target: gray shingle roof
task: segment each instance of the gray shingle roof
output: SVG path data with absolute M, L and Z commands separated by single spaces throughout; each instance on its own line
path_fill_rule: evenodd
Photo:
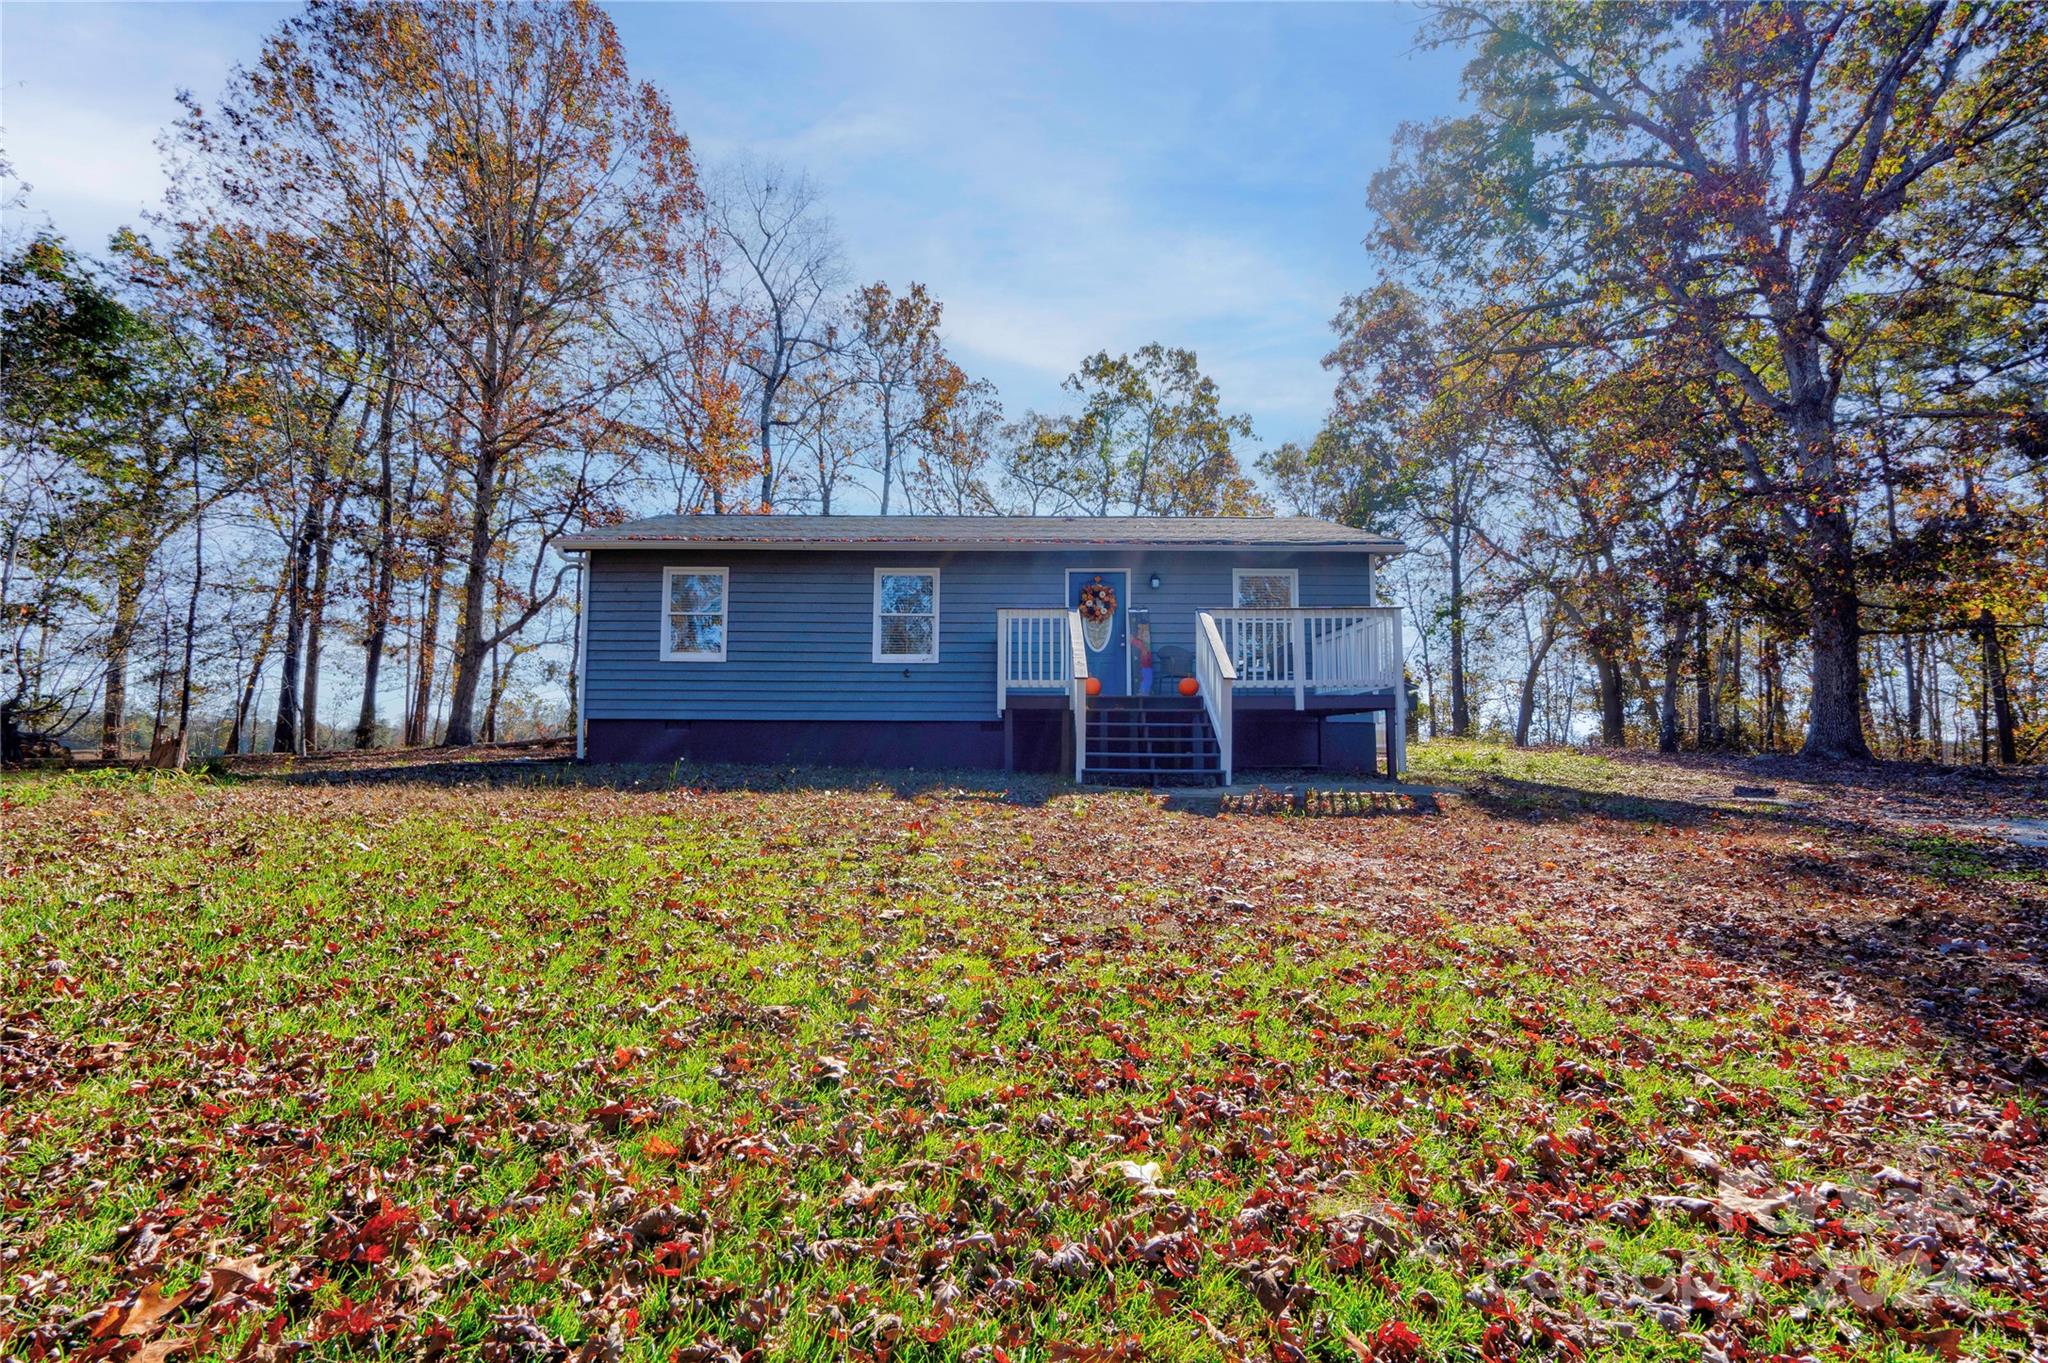
M 1070 547 L 1166 547 L 1187 549 L 1312 548 L 1396 554 L 1404 548 L 1399 540 L 1311 517 L 1190 517 L 767 515 L 674 515 L 645 518 L 613 526 L 590 529 L 555 542 L 564 551 L 650 547 L 669 544 L 810 548 L 881 549 L 931 546 L 1004 550 Z

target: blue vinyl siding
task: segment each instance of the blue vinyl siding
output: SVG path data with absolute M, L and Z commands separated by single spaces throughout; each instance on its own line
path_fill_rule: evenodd
M 755 719 L 994 720 L 995 612 L 1004 607 L 1058 607 L 1065 601 L 1065 569 L 1127 568 L 1132 606 L 1150 609 L 1155 645 L 1192 649 L 1196 611 L 1231 605 L 1233 567 L 1291 567 L 1299 570 L 1301 606 L 1369 605 L 1368 559 L 1364 554 L 1285 551 L 854 552 L 709 549 L 672 545 L 659 550 L 593 551 L 588 592 L 586 691 L 591 719 Z M 927 664 L 872 663 L 874 569 L 887 566 L 940 568 L 939 661 Z M 661 659 L 662 569 L 668 566 L 728 567 L 727 659 L 723 662 L 666 662 Z M 1163 578 L 1160 590 L 1146 584 L 1155 571 Z

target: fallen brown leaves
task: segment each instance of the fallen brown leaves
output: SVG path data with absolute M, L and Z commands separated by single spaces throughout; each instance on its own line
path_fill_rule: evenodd
M 997 1359 L 2008 1356 L 2048 1347 L 2048 1236 L 2038 1082 L 2048 1011 L 2029 985 L 2039 961 L 1938 949 L 2042 912 L 2037 882 L 1937 883 L 1892 844 L 1771 817 L 1520 814 L 1449 799 L 1437 813 L 1295 809 L 1205 817 L 1118 795 L 1007 802 L 974 792 L 515 790 L 364 784 L 70 791 L 9 813 L 0 843 L 9 907 L 0 942 L 0 1352 L 27 1357 L 271 1359 L 304 1350 L 506 1360 Z

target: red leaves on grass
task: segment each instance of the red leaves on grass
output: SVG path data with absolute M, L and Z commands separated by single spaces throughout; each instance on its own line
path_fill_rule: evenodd
M 404 1207 L 373 1205 L 375 1209 L 358 1225 L 338 1224 L 318 1243 L 317 1252 L 328 1263 L 340 1265 L 373 1265 L 383 1263 L 403 1248 L 420 1226 L 420 1218 L 416 1212 Z
M 1345 1346 L 1360 1363 L 1410 1363 L 1423 1355 L 1424 1342 L 1414 1330 L 1401 1320 L 1387 1320 L 1376 1327 L 1369 1338 L 1361 1337 L 1347 1328 L 1340 1332 Z

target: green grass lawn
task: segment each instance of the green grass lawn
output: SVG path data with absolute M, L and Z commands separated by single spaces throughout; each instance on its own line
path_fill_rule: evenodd
M 1413 743 L 1408 748 L 1409 777 L 1414 780 L 1458 783 L 1489 776 L 1595 792 L 1621 790 L 1627 782 L 1627 766 L 1594 750 L 1581 748 L 1519 748 L 1474 740 L 1441 738 Z
M 1700 881 L 1770 850 L 1776 831 L 1502 824 L 1475 810 L 1358 819 L 1206 818 L 1133 796 L 845 789 L 737 791 L 343 785 L 99 775 L 8 780 L 1 848 L 0 1356 L 202 1357 L 777 1358 L 2016 1358 L 2043 1345 L 2039 1101 L 1907 1018 L 1842 1005 L 1833 985 L 1715 952 L 1680 931 Z

